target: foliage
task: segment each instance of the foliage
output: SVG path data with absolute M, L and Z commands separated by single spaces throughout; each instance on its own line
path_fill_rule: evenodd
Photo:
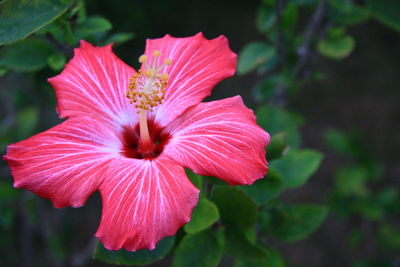
M 187 173 L 193 184 L 201 190 L 200 200 L 193 212 L 191 220 L 173 237 L 168 237 L 159 242 L 155 250 L 125 251 L 109 251 L 96 242 L 93 258 L 109 263 L 132 265 L 145 265 L 167 258 L 172 259 L 172 266 L 217 266 L 225 259 L 231 259 L 236 267 L 255 266 L 286 266 L 285 259 L 275 245 L 301 241 L 313 235 L 324 222 L 329 213 L 354 226 L 347 241 L 349 248 L 356 251 L 368 237 L 376 241 L 376 246 L 385 253 L 385 259 L 373 255 L 363 261 L 366 265 L 394 258 L 400 251 L 400 231 L 394 217 L 399 215 L 400 196 L 397 188 L 380 184 L 383 174 L 380 162 L 369 155 L 358 138 L 334 129 L 327 130 L 324 136 L 330 151 L 346 159 L 333 175 L 334 184 L 326 204 L 304 203 L 289 204 L 285 196 L 296 190 L 301 190 L 313 176 L 318 177 L 318 169 L 324 157 L 320 151 L 303 147 L 300 127 L 308 122 L 297 111 L 288 108 L 288 98 L 301 93 L 305 83 L 320 80 L 324 76 L 315 64 L 317 57 L 339 61 L 349 58 L 357 46 L 357 40 L 352 35 L 351 27 L 374 19 L 396 31 L 400 31 L 400 6 L 397 0 L 382 1 L 320 0 L 262 0 L 255 14 L 255 25 L 262 36 L 261 40 L 254 40 L 245 45 L 239 53 L 238 66 L 239 79 L 252 74 L 257 83 L 252 90 L 256 107 L 257 123 L 271 134 L 271 142 L 267 149 L 269 168 L 267 176 L 250 186 L 229 186 L 213 178 L 200 176 L 188 170 Z M 25 88 L 26 84 L 7 85 L 11 92 L 0 92 L 4 109 L 0 126 L 0 142 L 4 153 L 6 145 L 28 137 L 51 125 L 51 120 L 46 112 L 56 105 L 48 85 L 44 84 L 45 79 L 61 71 L 82 38 L 98 45 L 114 44 L 122 45 L 135 37 L 133 32 L 113 32 L 113 22 L 100 15 L 87 15 L 86 4 L 83 0 L 2 0 L 0 4 L 0 79 L 6 80 L 14 75 L 24 75 L 30 91 Z M 27 192 L 20 192 L 12 188 L 10 176 L 7 172 L 8 180 L 0 182 L 0 247 L 23 251 L 26 244 L 38 241 L 37 256 L 39 264 L 48 261 L 55 266 L 85 265 L 93 252 L 93 244 L 88 242 L 88 251 L 75 252 L 73 245 L 78 236 L 69 232 L 68 210 L 50 212 L 44 201 Z M 3 253 L 2 262 L 10 266 L 16 265 L 21 252 Z M 23 244 L 11 233 L 16 232 L 16 225 L 21 225 L 20 238 Z M 358 229 L 366 226 L 374 229 L 368 235 Z M 45 221 L 50 216 L 56 227 Z M 31 96 L 27 92 L 33 92 L 40 96 Z

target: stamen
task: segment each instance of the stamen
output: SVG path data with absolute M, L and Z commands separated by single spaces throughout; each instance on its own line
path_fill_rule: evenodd
M 143 154 L 151 154 L 154 149 L 155 145 L 150 136 L 147 121 L 147 112 L 153 112 L 153 108 L 163 103 L 165 96 L 165 89 L 167 86 L 167 82 L 169 78 L 168 74 L 162 71 L 166 66 L 171 64 L 171 59 L 165 59 L 163 64 L 158 67 L 158 62 L 161 52 L 157 50 L 152 52 L 153 58 L 152 62 L 148 62 L 148 55 L 143 55 L 139 57 L 139 62 L 143 64 L 145 71 L 140 70 L 131 76 L 129 82 L 128 89 L 126 93 L 126 96 L 130 103 L 134 105 L 139 115 L 140 140 L 139 141 L 139 151 Z
M 169 59 L 164 59 L 164 63 L 158 66 L 158 58 L 162 55 L 160 51 L 156 50 L 152 52 L 153 58 L 152 62 L 148 62 L 148 55 L 143 55 L 139 57 L 139 62 L 145 65 L 145 71 L 139 70 L 138 72 L 131 76 L 126 96 L 135 107 L 138 111 L 138 114 L 141 110 L 148 111 L 146 110 L 153 111 L 153 108 L 161 104 L 165 97 L 165 90 L 169 78 L 169 74 L 160 72 L 167 66 L 173 62 Z
M 143 55 L 139 57 L 139 61 L 140 63 L 144 63 L 147 62 L 148 58 L 146 55 Z

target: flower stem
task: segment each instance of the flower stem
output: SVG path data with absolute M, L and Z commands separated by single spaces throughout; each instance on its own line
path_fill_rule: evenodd
M 140 132 L 139 149 L 142 154 L 147 154 L 152 152 L 154 148 L 154 144 L 149 133 L 148 125 L 147 123 L 146 110 L 140 110 L 139 113 L 139 124 Z

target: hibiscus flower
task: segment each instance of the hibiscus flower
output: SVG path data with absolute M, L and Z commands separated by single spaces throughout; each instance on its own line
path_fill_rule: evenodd
M 257 125 L 253 112 L 244 105 L 240 96 L 209 102 L 201 102 L 218 82 L 234 74 L 236 65 L 236 54 L 230 50 L 227 39 L 223 36 L 209 41 L 200 34 L 186 38 L 174 38 L 167 34 L 164 38 L 147 40 L 145 54 L 138 59 L 143 64 L 138 72 L 121 61 L 112 51 L 112 46 L 96 47 L 83 40 L 74 52 L 74 56 L 59 75 L 48 80 L 55 89 L 58 102 L 57 110 L 61 118 L 69 118 L 55 127 L 21 142 L 8 146 L 5 158 L 10 166 L 16 188 L 24 188 L 52 201 L 56 208 L 82 206 L 90 195 L 98 189 L 101 194 L 103 208 L 101 222 L 96 235 L 108 250 L 117 250 L 122 248 L 132 251 L 139 249 L 152 249 L 162 237 L 174 235 L 179 228 L 190 220 L 190 215 L 198 200 L 199 191 L 186 176 L 184 168 L 192 169 L 197 174 L 217 177 L 232 185 L 250 184 L 266 175 L 265 147 L 269 142 L 269 135 Z

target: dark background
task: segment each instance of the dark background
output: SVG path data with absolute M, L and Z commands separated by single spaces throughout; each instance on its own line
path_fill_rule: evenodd
M 399 163 L 400 153 L 400 34 L 371 20 L 366 23 L 349 28 L 349 33 L 355 38 L 356 48 L 349 57 L 341 61 L 334 61 L 319 57 L 314 63 L 314 67 L 325 72 L 325 80 L 306 83 L 299 92 L 288 97 L 287 109 L 294 110 L 302 115 L 306 122 L 301 126 L 302 140 L 302 147 L 315 149 L 324 152 L 324 159 L 318 171 L 307 184 L 299 188 L 286 191 L 283 197 L 288 203 L 327 203 L 334 184 L 334 174 L 338 166 L 350 164 L 349 159 L 332 153 L 325 144 L 323 137 L 325 130 L 333 127 L 358 136 L 366 151 L 382 164 L 384 178 L 378 186 L 390 185 L 399 189 L 400 167 Z M 135 32 L 135 39 L 113 49 L 130 66 L 139 67 L 137 59 L 144 51 L 146 38 L 157 38 L 167 34 L 179 37 L 190 36 L 202 31 L 207 39 L 214 38 L 222 34 L 228 38 L 232 50 L 239 53 L 248 42 L 265 39 L 257 30 L 255 24 L 256 12 L 261 2 L 253 0 L 243 1 L 215 0 L 189 1 L 179 0 L 175 1 L 101 0 L 87 0 L 87 15 L 100 15 L 112 22 L 114 32 Z M 351 220 L 344 220 L 331 212 L 322 227 L 309 238 L 301 242 L 286 244 L 273 241 L 273 245 L 279 248 L 289 266 L 348 266 L 358 258 L 381 253 L 373 239 L 368 239 L 368 232 L 373 230 L 370 225 Z M 86 253 L 85 248 L 97 229 L 101 213 L 101 201 L 98 193 L 94 193 L 83 208 L 75 209 L 67 208 L 62 211 L 50 208 L 43 208 L 39 216 L 46 216 L 60 225 L 59 234 L 72 233 L 68 242 L 71 251 Z M 41 131 L 60 122 L 55 111 L 55 95 L 48 87 L 29 89 L 30 79 L 22 74 L 13 74 L 2 80 L 1 88 L 23 88 L 29 92 L 37 90 L 38 95 L 42 95 L 36 102 L 42 103 L 41 112 L 45 119 L 41 121 Z M 236 76 L 220 83 L 208 99 L 218 99 L 240 94 L 247 105 L 254 108 L 256 104 L 252 96 L 252 89 L 261 78 L 255 74 L 248 74 L 243 76 Z M 356 251 L 348 249 L 346 241 L 351 230 L 360 224 L 367 237 L 364 243 Z M 93 259 L 88 266 L 112 266 Z M 153 266 L 170 266 L 169 258 Z M 29 233 L 19 232 L 17 237 L 22 239 L 29 237 Z M 232 263 L 228 258 L 222 265 L 230 267 Z M 301 23 L 297 26 L 301 30 L 306 24 Z M 44 205 L 52 206 L 48 201 Z M 43 228 L 52 226 L 43 224 Z M 44 244 L 34 244 L 39 247 Z M 26 97 L 40 97 L 34 95 Z

